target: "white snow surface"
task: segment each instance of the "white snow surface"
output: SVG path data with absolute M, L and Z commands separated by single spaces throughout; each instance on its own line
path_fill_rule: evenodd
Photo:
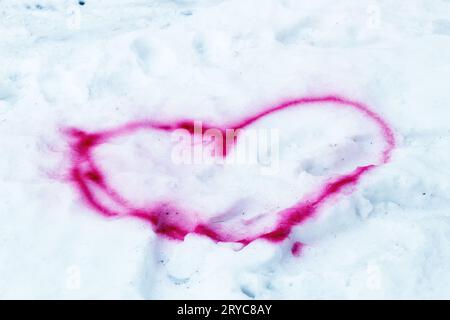
M 84 6 L 69 0 L 0 0 L 0 298 L 55 299 L 182 299 L 283 299 L 450 298 L 450 21 L 450 0 L 344 0 L 340 1 L 324 0 L 86 0 Z M 61 128 L 72 126 L 94 131 L 113 127 L 138 119 L 203 119 L 214 122 L 237 119 L 289 98 L 335 94 L 367 104 L 390 124 L 398 141 L 390 162 L 365 175 L 353 193 L 342 195 L 301 226 L 295 228 L 287 240 L 278 245 L 258 240 L 243 248 L 229 243 L 216 243 L 205 237 L 189 234 L 182 243 L 157 237 L 149 225 L 135 219 L 106 219 L 85 205 L 80 194 L 67 180 L 68 144 Z M 309 188 L 287 176 L 270 190 L 243 169 L 234 173 L 240 180 L 228 180 L 232 189 L 245 185 L 251 196 L 269 201 L 293 196 L 283 187 Z M 335 120 L 324 117 L 319 141 L 325 146 L 343 141 L 363 126 L 346 116 Z M 231 207 L 240 192 L 210 192 L 209 204 Z M 303 157 L 296 169 L 323 175 L 321 159 L 312 159 L 306 167 Z M 131 179 L 129 192 L 139 200 L 146 187 Z M 286 154 L 287 141 L 281 140 L 281 160 L 297 161 L 297 153 Z M 306 244 L 300 256 L 290 253 L 294 240 Z M 186 191 L 209 189 L 187 181 L 183 187 Z M 124 157 L 132 167 L 139 157 L 130 150 Z M 295 122 L 294 117 L 280 118 L 280 129 Z M 352 158 L 361 152 L 342 145 L 342 150 Z M 309 133 L 308 121 L 303 121 L 298 132 Z M 123 163 L 109 163 L 116 173 Z M 203 201 L 198 193 L 192 203 Z M 152 176 L 160 171 L 146 171 Z

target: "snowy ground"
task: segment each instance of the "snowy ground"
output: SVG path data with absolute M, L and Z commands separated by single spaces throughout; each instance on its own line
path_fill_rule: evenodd
M 84 6 L 70 0 L 0 0 L 0 298 L 257 298 L 450 298 L 450 89 L 450 0 L 311 1 L 285 0 L 86 0 Z M 210 119 L 217 122 L 237 118 L 288 98 L 334 94 L 365 103 L 384 118 L 394 130 L 397 142 L 391 161 L 364 176 L 354 192 L 340 197 L 303 225 L 295 229 L 287 240 L 278 245 L 259 240 L 240 250 L 232 243 L 216 243 L 204 237 L 189 234 L 182 243 L 156 237 L 149 225 L 135 219 L 106 219 L 84 204 L 79 193 L 67 180 L 68 145 L 61 128 L 71 126 L 96 131 L 139 119 Z M 340 118 L 336 128 L 324 120 L 324 131 L 342 134 L 356 123 Z M 305 244 L 300 256 L 291 255 L 292 241 L 300 241 Z M 246 173 L 238 175 L 242 185 L 259 187 Z M 271 190 L 271 195 L 282 197 L 285 190 L 278 187 Z

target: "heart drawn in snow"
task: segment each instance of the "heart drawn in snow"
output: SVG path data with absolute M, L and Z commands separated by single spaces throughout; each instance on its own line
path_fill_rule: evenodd
M 386 122 L 377 114 L 361 103 L 336 96 L 295 98 L 237 120 L 220 125 L 202 123 L 200 135 L 211 129 L 225 134 L 226 130 L 276 129 L 281 138 L 276 150 L 280 156 L 277 173 L 273 175 L 263 175 L 257 170 L 261 165 L 234 165 L 227 163 L 176 164 L 170 156 L 173 146 L 173 133 L 183 129 L 196 142 L 195 120 L 164 122 L 150 120 L 134 121 L 115 128 L 93 132 L 88 132 L 75 128 L 68 129 L 71 149 L 70 178 L 88 206 L 106 217 L 134 217 L 150 222 L 156 234 L 173 239 L 182 240 L 189 233 L 206 236 L 217 242 L 234 242 L 246 245 L 257 239 L 279 242 L 287 238 L 293 227 L 300 224 L 315 214 L 323 204 L 343 192 L 353 190 L 363 175 L 377 167 L 388 162 L 395 143 L 393 132 Z M 221 157 L 225 160 L 241 147 L 241 139 L 239 135 L 224 147 Z M 200 145 L 206 143 L 201 136 Z

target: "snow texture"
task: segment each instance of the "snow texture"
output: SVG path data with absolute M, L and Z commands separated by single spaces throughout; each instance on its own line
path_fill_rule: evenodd
M 64 0 L 0 0 L 0 298 L 60 299 L 83 298 L 161 299 L 180 298 L 292 299 L 355 298 L 450 298 L 450 89 L 450 0 L 368 1 L 229 0 L 87 0 L 83 2 Z M 228 168 L 190 166 L 176 167 L 168 157 L 168 146 L 159 132 L 120 138 L 97 146 L 95 154 L 110 182 L 125 197 L 142 207 L 164 195 L 183 203 L 188 212 L 201 207 L 207 214 L 200 219 L 226 218 L 246 211 L 253 218 L 262 211 L 268 213 L 262 225 L 269 230 L 277 216 L 269 214 L 313 192 L 336 174 L 345 174 L 360 166 L 378 165 L 349 189 L 339 193 L 302 223 L 294 226 L 286 238 L 274 242 L 259 238 L 244 244 L 191 232 L 185 233 L 183 242 L 163 236 L 148 222 L 128 216 L 107 218 L 91 206 L 73 180 L 73 144 L 66 128 L 77 128 L 86 132 L 102 132 L 141 120 L 171 123 L 182 118 L 221 124 L 231 123 L 293 98 L 339 96 L 363 104 L 382 118 L 393 131 L 395 146 L 387 162 L 379 159 L 385 142 L 374 124 L 353 110 L 330 110 L 325 102 L 319 109 L 284 111 L 255 123 L 255 128 L 267 126 L 280 129 L 280 173 L 274 177 L 258 175 L 254 168 L 236 166 Z M 246 234 L 238 219 L 231 228 Z

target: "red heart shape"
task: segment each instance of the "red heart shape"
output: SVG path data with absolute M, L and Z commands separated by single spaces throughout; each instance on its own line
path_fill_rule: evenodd
M 328 199 L 357 184 L 362 176 L 377 167 L 388 162 L 395 143 L 393 131 L 381 117 L 364 105 L 338 96 L 326 96 L 322 97 L 307 97 L 291 100 L 265 109 L 243 119 L 224 126 L 203 125 L 203 130 L 215 128 L 223 132 L 227 129 L 244 129 L 262 119 L 276 114 L 283 110 L 293 110 L 297 108 L 311 107 L 323 104 L 331 105 L 335 109 L 346 109 L 357 113 L 371 123 L 378 130 L 383 145 L 378 156 L 379 160 L 374 163 L 355 167 L 349 172 L 335 176 L 328 180 L 315 191 L 300 199 L 293 204 L 272 214 L 272 225 L 258 223 L 258 217 L 245 221 L 245 225 L 228 225 L 226 217 L 222 217 L 223 221 L 204 219 L 201 214 L 181 208 L 172 201 L 156 201 L 145 205 L 133 203 L 129 198 L 130 195 L 124 196 L 124 191 L 119 192 L 116 187 L 111 185 L 110 180 L 95 155 L 101 145 L 111 144 L 116 139 L 121 139 L 141 131 L 150 131 L 155 134 L 173 132 L 178 129 L 184 129 L 194 136 L 194 120 L 188 120 L 169 122 L 161 122 L 149 120 L 131 122 L 121 126 L 107 130 L 88 133 L 82 130 L 73 128 L 67 130 L 71 138 L 71 161 L 70 172 L 71 180 L 79 191 L 88 205 L 104 216 L 111 217 L 132 216 L 151 223 L 155 232 L 168 238 L 181 240 L 190 233 L 206 236 L 215 241 L 241 243 L 245 245 L 257 239 L 264 239 L 274 242 L 282 241 L 288 237 L 293 227 L 313 216 Z M 232 150 L 234 145 L 226 146 Z M 225 150 L 224 157 L 229 156 Z

